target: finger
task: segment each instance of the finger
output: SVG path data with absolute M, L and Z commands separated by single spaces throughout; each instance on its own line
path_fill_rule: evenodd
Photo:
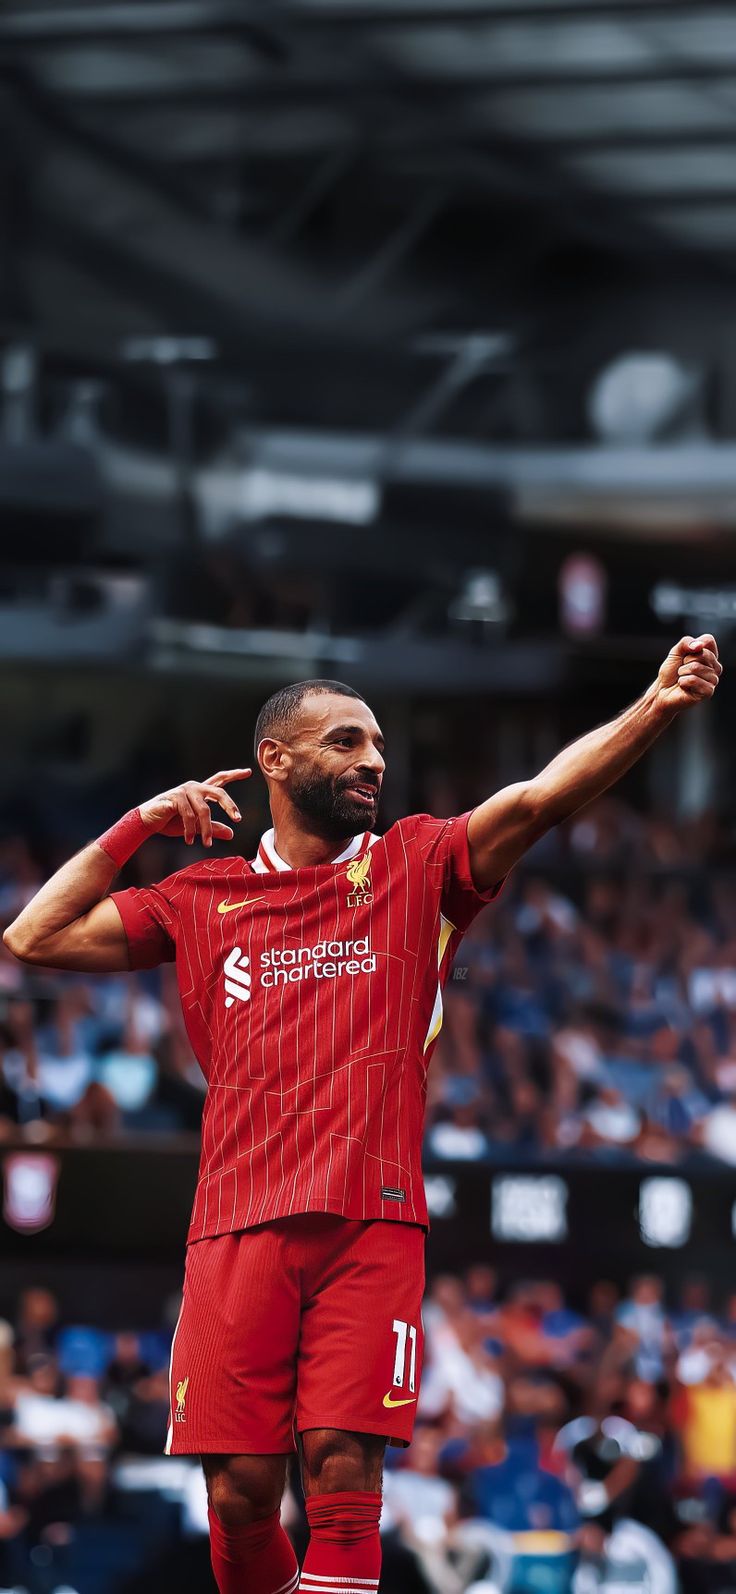
M 718 656 L 711 647 L 699 647 L 696 641 L 688 654 L 685 654 L 685 663 L 688 660 L 693 660 L 700 665 L 708 665 L 712 669 L 717 669 L 718 674 L 722 673 L 723 666 Z
M 711 684 L 703 681 L 701 677 L 691 675 L 678 677 L 678 686 L 687 692 L 691 696 L 701 698 L 712 696 L 715 690 L 715 683 Z
M 686 669 L 694 673 L 711 674 L 718 680 L 722 673 L 722 666 L 711 654 L 697 655 L 689 654 L 679 663 L 678 670 Z
M 718 647 L 715 639 L 711 633 L 705 633 L 694 639 L 694 648 L 706 648 L 713 652 L 718 659 Z
M 718 679 L 722 672 L 722 667 L 712 654 L 708 652 L 701 654 L 688 653 L 679 665 L 679 669 L 688 668 L 700 673 L 705 672 L 714 674 Z
M 203 784 L 210 786 L 217 785 L 217 786 L 235 781 L 247 779 L 252 773 L 252 768 L 240 768 L 226 771 L 220 771 L 206 780 Z
M 709 649 L 704 649 L 702 652 L 695 655 L 697 662 L 705 666 L 716 673 L 720 677 L 723 671 L 723 667 L 716 654 Z
M 204 785 L 198 788 L 207 801 L 216 801 L 228 816 L 237 822 L 241 820 L 241 813 L 233 799 L 225 791 L 220 788 Z
M 678 672 L 678 680 L 682 681 L 683 673 L 707 682 L 711 684 L 715 687 L 720 679 L 720 672 L 712 668 L 701 667 L 698 662 L 686 661 Z
M 216 839 L 228 840 L 232 840 L 234 835 L 232 828 L 218 821 L 213 821 L 212 827 L 213 835 Z
M 187 792 L 183 792 L 178 800 L 179 809 L 184 831 L 184 838 L 187 845 L 191 845 L 194 841 L 197 833 L 197 817 Z
M 210 809 L 204 798 L 196 791 L 188 793 L 188 798 L 197 819 L 197 830 L 201 835 L 203 843 L 206 847 L 210 847 L 212 843 L 212 818 Z

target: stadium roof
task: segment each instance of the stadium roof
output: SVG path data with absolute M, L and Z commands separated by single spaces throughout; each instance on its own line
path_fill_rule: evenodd
M 161 365 L 194 364 L 205 411 L 201 447 L 238 422 L 262 435 L 297 427 L 312 440 L 349 433 L 383 443 L 393 457 L 416 438 L 483 448 L 576 445 L 590 438 L 590 382 L 611 360 L 631 349 L 662 349 L 700 373 L 686 423 L 723 440 L 736 433 L 730 351 L 736 239 L 736 13 L 731 5 L 665 0 L 162 0 L 91 0 L 66 4 L 7 0 L 0 18 L 1 181 L 6 224 L 0 250 L 0 311 L 7 337 L 32 336 L 51 371 L 115 376 L 118 431 L 166 441 L 170 419 L 154 401 Z M 182 333 L 200 340 L 184 354 L 167 340 Z

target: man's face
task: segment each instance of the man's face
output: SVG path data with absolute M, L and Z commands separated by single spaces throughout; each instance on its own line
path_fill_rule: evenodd
M 659 1304 L 663 1292 L 661 1282 L 657 1277 L 649 1275 L 642 1275 L 633 1281 L 632 1298 L 638 1304 L 647 1306 Z
M 373 828 L 376 819 L 384 769 L 384 738 L 371 710 L 360 700 L 337 695 L 315 693 L 305 698 L 299 722 L 287 740 L 293 760 L 287 788 L 294 806 L 321 830 L 331 834 L 348 837 Z

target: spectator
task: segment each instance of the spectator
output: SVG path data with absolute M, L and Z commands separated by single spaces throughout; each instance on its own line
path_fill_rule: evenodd
M 536 1438 L 507 1439 L 499 1428 L 495 1458 L 468 1474 L 463 1492 L 464 1511 L 471 1520 L 459 1537 L 467 1553 L 464 1569 L 476 1576 L 481 1568 L 468 1558 L 484 1546 L 499 1555 L 504 1545 L 513 1558 L 511 1575 L 512 1587 L 543 1586 L 560 1594 L 569 1586 L 574 1564 L 575 1537 L 580 1519 L 572 1491 L 567 1483 L 542 1466 Z M 488 1524 L 493 1532 L 487 1541 L 478 1532 L 479 1525 Z
M 515 1535 L 530 1533 L 561 1533 L 566 1537 L 574 1532 L 579 1520 L 573 1496 L 569 1487 L 540 1466 L 538 1446 L 533 1439 L 506 1440 L 499 1432 L 495 1458 L 469 1475 L 464 1492 L 464 1503 L 473 1514 Z
M 736 1087 L 722 1101 L 714 1106 L 703 1118 L 696 1132 L 696 1140 L 709 1155 L 731 1165 L 736 1165 Z
M 703 1324 L 715 1329 L 716 1321 L 711 1309 L 711 1283 L 701 1275 L 695 1275 L 685 1280 L 681 1290 L 679 1303 L 671 1316 L 672 1327 L 678 1349 L 683 1351 L 691 1343 L 694 1334 Z
M 482 1319 L 486 1327 L 490 1327 L 497 1307 L 498 1281 L 496 1271 L 486 1263 L 479 1263 L 469 1268 L 466 1272 L 464 1282 L 466 1303 L 468 1308 Z M 736 1313 L 736 1299 L 733 1305 Z
M 581 1115 L 580 1122 L 580 1143 L 588 1147 L 599 1147 L 609 1146 L 623 1149 L 635 1146 L 642 1128 L 642 1117 L 634 1105 L 614 1085 L 602 1085 Z
M 587 1320 L 603 1342 L 609 1338 L 615 1319 L 620 1296 L 617 1286 L 611 1280 L 599 1280 L 591 1287 L 588 1303 Z
M 454 1103 L 443 1120 L 437 1122 L 429 1131 L 427 1139 L 427 1148 L 430 1155 L 439 1158 L 457 1160 L 477 1160 L 487 1155 L 489 1144 L 480 1117 L 480 1091 L 473 1081 L 458 1079 L 454 1081 L 453 1093 Z
M 632 1280 L 629 1297 L 618 1307 L 617 1320 L 636 1340 L 634 1359 L 638 1376 L 646 1381 L 653 1382 L 662 1377 L 664 1372 L 665 1356 L 671 1344 L 671 1335 L 667 1317 L 662 1304 L 663 1294 L 663 1282 L 654 1275 L 642 1275 Z
M 421 1424 L 417 1430 L 405 1464 L 387 1472 L 384 1481 L 384 1499 L 381 1531 L 397 1530 L 405 1546 L 413 1552 L 431 1588 L 438 1594 L 462 1594 L 462 1584 L 450 1558 L 452 1531 L 457 1515 L 456 1489 L 439 1474 L 438 1463 L 441 1435 L 433 1428 Z
M 20 1297 L 16 1323 L 16 1355 L 18 1371 L 23 1374 L 28 1372 L 31 1358 L 40 1355 L 49 1358 L 53 1354 L 58 1329 L 59 1313 L 58 1301 L 52 1292 L 44 1287 L 34 1286 L 23 1291 Z
M 28 1387 L 18 1393 L 15 1404 L 14 1426 L 16 1442 L 20 1445 L 48 1456 L 57 1456 L 63 1448 L 73 1448 L 86 1460 L 95 1461 L 107 1454 L 115 1441 L 117 1432 L 113 1412 L 101 1399 L 99 1380 L 88 1374 L 76 1374 L 66 1379 L 66 1386 L 60 1394 L 61 1380 L 58 1365 L 53 1358 L 38 1356 L 30 1361 Z
M 732 1490 L 736 1487 L 736 1386 L 729 1347 L 711 1340 L 697 1382 L 682 1384 L 673 1409 L 673 1414 L 680 1436 L 683 1472 L 686 1479 L 696 1484 L 704 1479 L 718 1479 Z

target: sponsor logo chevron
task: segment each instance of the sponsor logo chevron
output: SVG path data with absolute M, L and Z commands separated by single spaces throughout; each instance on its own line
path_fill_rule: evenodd
M 225 1004 L 227 1008 L 231 1007 L 236 999 L 247 1002 L 251 999 L 251 975 L 249 971 L 250 960 L 248 956 L 244 956 L 240 947 L 236 946 L 228 955 L 225 960 Z

